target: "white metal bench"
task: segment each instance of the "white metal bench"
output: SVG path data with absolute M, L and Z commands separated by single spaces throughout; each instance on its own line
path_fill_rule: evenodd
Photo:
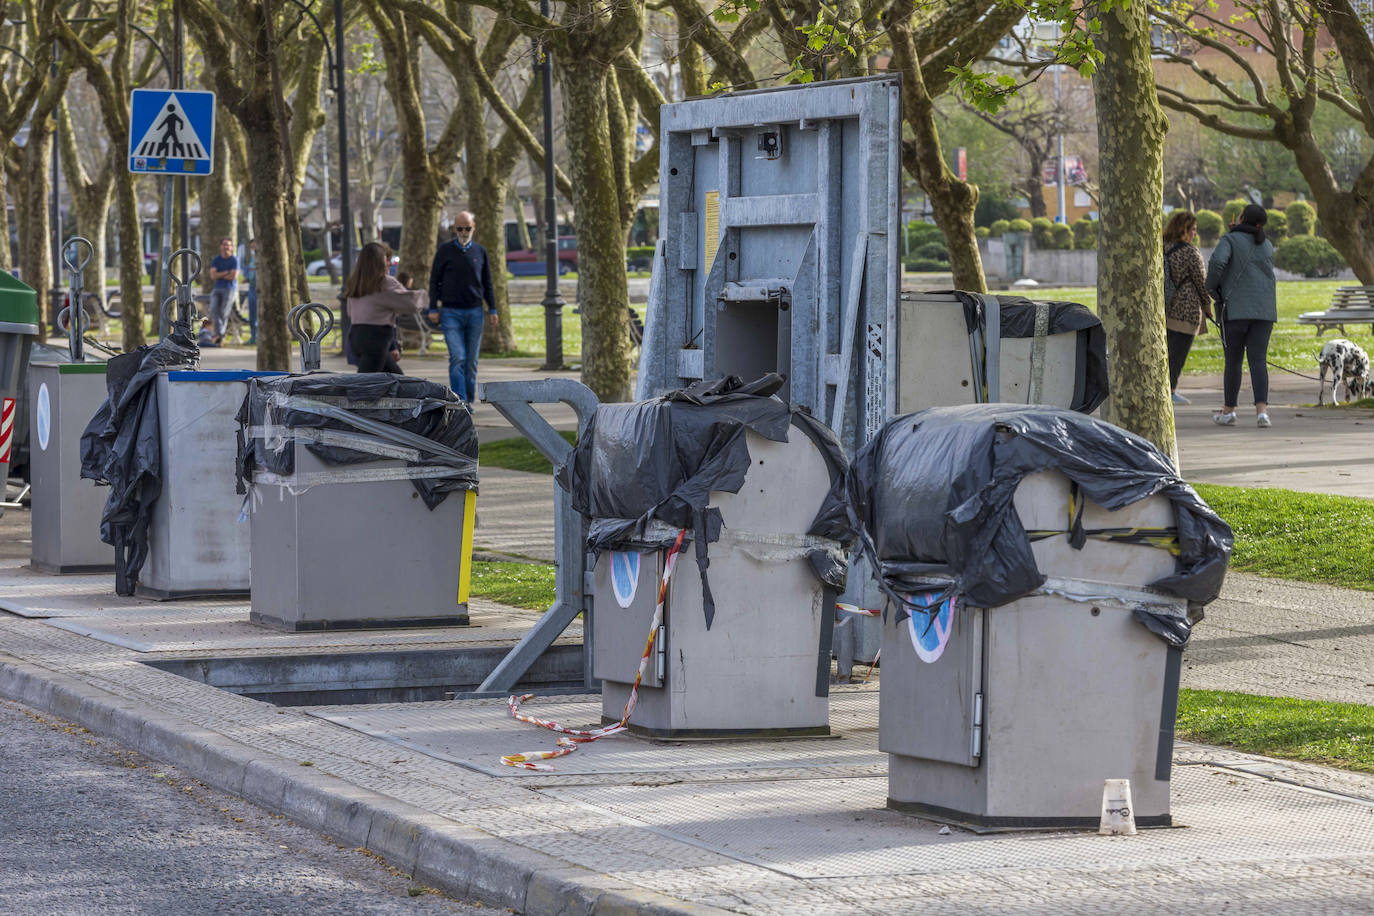
M 1369 323 L 1374 330 L 1374 286 L 1339 287 L 1333 295 L 1331 304 L 1327 310 L 1302 313 L 1297 319 L 1299 323 L 1315 326 L 1319 338 L 1328 330 L 1338 329 L 1342 335 L 1346 334 L 1345 325 Z

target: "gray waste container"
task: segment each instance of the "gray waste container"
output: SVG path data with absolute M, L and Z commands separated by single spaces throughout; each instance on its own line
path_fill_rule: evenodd
M 603 718 L 620 721 L 648 638 L 665 561 L 678 530 L 686 528 L 690 542 L 680 555 L 666 595 L 663 617 L 628 728 L 655 736 L 828 733 L 829 658 L 836 589 L 846 562 L 824 515 L 842 486 L 843 457 L 830 431 L 775 398 L 731 391 L 732 380 L 633 404 L 602 404 L 559 477 L 580 510 L 591 517 L 591 542 L 598 552 L 593 573 L 593 672 L 603 683 Z
M 162 468 L 162 494 L 153 505 L 148 528 L 148 559 L 138 583 L 138 595 L 162 599 L 199 595 L 247 594 L 250 590 L 250 535 L 248 521 L 241 517 L 243 498 L 236 491 L 237 426 L 235 417 L 246 395 L 248 380 L 265 375 L 282 375 L 248 370 L 215 371 L 178 369 L 161 372 L 156 380 L 159 409 Z
M 40 318 L 35 291 L 7 272 L 0 271 L 0 495 L 7 479 L 14 448 L 15 427 L 21 406 L 17 404 L 16 394 L 27 371 L 31 346 L 40 333 Z M 5 511 L 0 505 L 0 516 Z
M 1105 335 L 1098 317 L 1077 303 L 1031 300 L 1020 296 L 943 292 L 903 292 L 898 313 L 897 414 L 906 414 L 926 407 L 976 403 L 982 401 L 1059 406 L 1090 414 L 1108 394 Z
M 879 748 L 890 755 L 889 806 L 983 829 L 1097 826 L 1104 780 L 1129 778 L 1138 826 L 1170 824 L 1169 781 L 1181 654 L 1191 626 L 1190 610 L 1216 597 L 1232 543 L 1229 529 L 1172 471 L 1164 457 L 1138 437 L 1070 411 L 1000 405 L 926 410 L 892 421 L 854 461 L 864 523 L 890 596 L 883 632 Z
M 108 492 L 81 477 L 80 435 L 106 398 L 106 364 L 102 361 L 33 363 L 28 374 L 28 393 L 32 536 L 31 563 L 35 569 L 55 573 L 104 572 L 114 569 L 114 548 L 100 539 L 100 521 Z
M 253 381 L 239 418 L 245 433 L 241 459 L 251 519 L 252 622 L 287 630 L 466 625 L 477 480 L 477 436 L 468 410 L 446 387 L 423 380 L 385 374 L 318 374 Z

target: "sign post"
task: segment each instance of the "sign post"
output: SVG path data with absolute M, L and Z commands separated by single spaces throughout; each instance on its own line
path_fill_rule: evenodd
M 172 176 L 182 176 L 183 186 L 187 175 L 209 176 L 213 169 L 215 94 L 208 91 L 153 89 L 134 89 L 131 97 L 128 169 L 135 174 L 160 174 L 168 176 L 165 181 L 163 227 L 157 278 L 159 311 L 157 326 L 159 338 L 169 331 L 165 316 L 161 315 L 160 304 L 167 296 L 165 263 L 173 248 L 171 241 Z M 183 235 L 187 231 L 185 214 L 183 210 Z

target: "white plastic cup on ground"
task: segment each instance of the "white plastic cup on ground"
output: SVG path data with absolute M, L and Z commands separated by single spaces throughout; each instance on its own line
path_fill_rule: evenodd
M 1099 835 L 1135 835 L 1137 831 L 1132 807 L 1130 783 L 1129 779 L 1107 779 L 1104 784 L 1101 817 L 1099 831 Z

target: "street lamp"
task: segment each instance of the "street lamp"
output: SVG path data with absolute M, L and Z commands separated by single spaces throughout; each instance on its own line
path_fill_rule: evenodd
M 552 71 L 551 56 L 545 42 L 535 39 L 536 66 L 540 73 L 542 94 L 545 204 L 546 256 L 546 289 L 542 304 L 545 310 L 546 359 L 542 371 L 564 370 L 562 317 L 565 303 L 558 288 L 558 230 L 556 210 L 555 168 L 553 154 Z M 541 15 L 547 20 L 550 14 L 549 0 L 541 0 Z

